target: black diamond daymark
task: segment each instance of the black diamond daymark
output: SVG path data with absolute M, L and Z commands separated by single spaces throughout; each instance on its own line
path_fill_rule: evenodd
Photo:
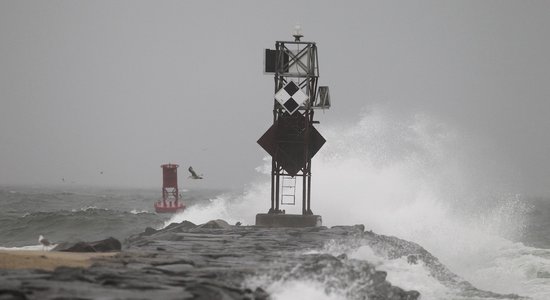
M 275 100 L 278 101 L 281 106 L 291 115 L 299 109 L 300 105 L 304 105 L 308 98 L 308 96 L 300 89 L 298 85 L 291 81 L 289 82 L 275 94 Z
M 299 89 L 299 88 L 295 83 L 291 81 L 284 87 L 285 91 L 291 96 L 293 96 Z
M 292 98 L 289 99 L 289 100 L 285 102 L 283 106 L 291 113 L 293 113 L 295 109 L 299 107 L 299 104 Z
M 304 156 L 304 145 L 305 132 L 302 127 L 306 120 L 304 116 L 300 114 L 283 114 L 279 119 L 277 124 L 272 125 L 262 136 L 258 141 L 262 148 L 273 157 L 274 157 L 287 173 L 294 177 L 304 166 L 305 160 L 310 159 L 314 156 L 324 144 L 326 140 L 322 137 L 315 127 L 311 126 L 309 132 L 309 140 L 308 157 Z

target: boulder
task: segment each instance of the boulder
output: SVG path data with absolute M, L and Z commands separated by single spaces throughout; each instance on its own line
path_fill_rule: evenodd
M 172 223 L 165 228 L 158 231 L 182 232 L 196 227 L 197 227 L 197 225 L 189 221 L 185 220 L 180 223 Z
M 121 242 L 113 237 L 108 238 L 103 240 L 91 242 L 64 243 L 57 246 L 52 251 L 75 252 L 113 252 L 121 250 Z
M 225 221 L 220 219 L 216 219 L 218 220 L 212 220 L 204 224 L 197 226 L 197 228 L 218 229 L 228 229 L 232 227 Z
M 97 252 L 109 252 L 120 251 L 121 249 L 121 243 L 119 240 L 112 237 L 99 241 L 89 243 L 96 251 Z
M 151 227 L 146 227 L 144 233 L 143 231 L 142 235 L 147 236 L 149 236 L 154 234 L 158 231 L 157 230 Z
M 53 251 L 72 252 L 96 252 L 89 244 L 88 242 L 78 242 L 74 243 L 67 243 L 61 244 L 57 246 L 53 249 Z

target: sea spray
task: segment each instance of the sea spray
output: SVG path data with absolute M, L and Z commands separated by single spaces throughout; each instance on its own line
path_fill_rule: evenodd
M 506 282 L 506 289 L 498 282 L 493 282 L 490 276 L 482 278 L 474 274 L 499 259 L 499 249 L 511 243 L 507 239 L 518 239 L 524 228 L 527 207 L 519 197 L 497 183 L 507 181 L 505 173 L 501 179 L 490 170 L 485 170 L 480 158 L 468 156 L 476 151 L 468 149 L 472 146 L 457 133 L 423 115 L 417 115 L 409 119 L 397 119 L 378 110 L 365 115 L 355 127 L 326 130 L 327 141 L 336 140 L 334 144 L 328 143 L 315 162 L 314 191 L 312 197 L 314 212 L 322 215 L 325 225 L 348 224 L 362 224 L 378 233 L 393 235 L 419 243 L 453 270 L 478 287 L 500 292 L 515 292 L 528 291 L 531 281 L 523 276 L 520 280 L 513 274 L 499 282 Z
M 244 225 L 255 225 L 255 214 L 261 212 L 267 212 L 269 208 L 268 206 L 270 186 L 265 182 L 254 184 L 249 186 L 243 194 L 236 195 L 229 193 L 225 193 L 187 208 L 182 212 L 177 213 L 165 222 L 163 228 L 172 223 L 179 223 L 185 220 L 190 221 L 196 224 L 201 224 L 216 219 L 222 219 L 231 224 L 239 222 Z
M 309 253 L 326 253 L 336 256 L 344 254 L 350 259 L 365 260 L 372 264 L 379 270 L 387 272 L 387 280 L 394 285 L 399 286 L 407 290 L 416 290 L 422 295 L 422 299 L 447 299 L 456 298 L 458 291 L 454 291 L 445 286 L 431 275 L 429 271 L 421 260 L 416 260 L 412 263 L 408 261 L 408 257 L 401 257 L 397 259 L 388 259 L 387 256 L 381 253 L 377 253 L 369 245 L 356 245 L 341 242 L 329 241 L 324 248 L 318 251 L 314 251 Z
M 407 117 L 397 116 L 380 109 L 374 109 L 363 113 L 358 123 L 351 126 L 334 126 L 320 129 L 328 142 L 313 160 L 312 176 L 312 211 L 323 216 L 323 224 L 327 226 L 361 224 L 376 232 L 395 236 L 419 243 L 455 272 L 478 287 L 504 293 L 516 293 L 541 299 L 550 298 L 550 287 L 546 273 L 550 261 L 548 256 L 534 256 L 533 251 L 547 250 L 529 248 L 517 243 L 525 227 L 525 216 L 529 208 L 514 190 L 513 172 L 502 172 L 510 167 L 497 156 L 487 156 L 491 151 L 490 143 L 479 143 L 472 137 L 450 129 L 447 125 L 422 114 Z M 245 194 L 235 197 L 217 198 L 208 205 L 185 212 L 170 221 L 188 219 L 194 222 L 215 218 L 225 218 L 231 222 L 240 221 L 253 225 L 255 213 L 266 212 L 269 207 L 269 180 L 270 158 L 258 170 L 265 174 L 262 181 L 249 186 Z M 501 272 L 506 264 L 521 261 L 531 269 L 526 271 L 520 267 L 508 272 Z M 393 262 L 386 262 L 384 266 L 392 266 Z

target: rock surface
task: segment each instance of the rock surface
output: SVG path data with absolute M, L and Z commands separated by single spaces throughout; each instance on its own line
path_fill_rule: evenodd
M 80 242 L 64 244 L 57 245 L 52 251 L 77 252 L 112 252 L 121 251 L 122 246 L 120 241 L 112 237 L 103 240 L 92 242 Z
M 501 295 L 477 289 L 451 272 L 434 257 L 419 245 L 393 237 L 378 235 L 372 232 L 365 232 L 363 225 L 349 226 L 302 228 L 263 228 L 251 226 L 232 226 L 221 220 L 216 220 L 198 226 L 188 221 L 177 224 L 172 224 L 161 230 L 148 229 L 143 233 L 127 238 L 123 251 L 114 257 L 102 258 L 86 269 L 61 267 L 51 272 L 32 270 L 0 270 L 0 287 L 16 299 L 254 299 L 270 299 L 265 284 L 307 279 L 321 283 L 327 293 L 343 293 L 347 299 L 419 299 L 418 291 L 406 291 L 386 281 L 386 272 L 377 270 L 374 265 L 362 260 L 350 259 L 345 253 L 333 256 L 321 250 L 330 242 L 353 248 L 368 245 L 378 254 L 390 259 L 414 257 L 415 264 L 424 264 L 431 274 L 444 285 L 456 291 L 460 297 L 481 299 L 485 298 L 518 299 L 517 295 Z

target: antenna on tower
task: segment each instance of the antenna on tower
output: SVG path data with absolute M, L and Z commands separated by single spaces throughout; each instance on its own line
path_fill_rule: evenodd
M 303 37 L 301 25 L 300 24 L 296 24 L 293 31 L 293 37 L 294 37 L 296 42 L 301 41 L 299 40 Z

